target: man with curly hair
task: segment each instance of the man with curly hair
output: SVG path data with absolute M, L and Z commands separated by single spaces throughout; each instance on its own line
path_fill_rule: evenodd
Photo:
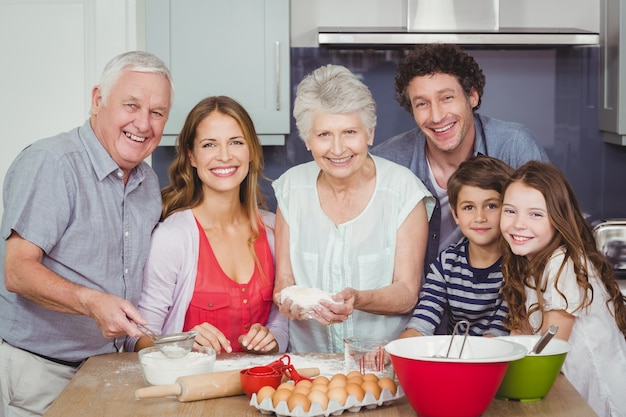
M 547 155 L 529 130 L 521 124 L 499 120 L 478 114 L 485 83 L 485 76 L 473 57 L 464 52 L 457 45 L 441 44 L 424 44 L 410 52 L 398 66 L 395 79 L 396 98 L 402 107 L 413 115 L 418 127 L 390 139 L 373 148 L 371 153 L 393 161 L 407 167 L 417 175 L 438 201 L 429 223 L 429 241 L 424 266 L 426 271 L 440 252 L 461 239 L 462 235 L 451 214 L 447 196 L 446 184 L 452 174 L 462 162 L 473 156 L 482 154 L 497 158 L 515 168 L 530 160 L 548 161 Z

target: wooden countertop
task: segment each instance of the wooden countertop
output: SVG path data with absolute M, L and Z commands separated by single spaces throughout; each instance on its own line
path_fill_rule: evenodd
M 76 416 L 105 417 L 111 416 L 122 417 L 187 416 L 191 417 L 230 416 L 263 416 L 260 411 L 250 405 L 245 395 L 190 402 L 180 402 L 172 397 L 135 400 L 135 390 L 145 385 L 136 353 L 119 353 L 92 357 L 82 367 L 44 416 L 49 417 L 72 417 Z M 578 417 L 597 416 L 594 412 L 563 375 L 560 375 L 549 393 L 542 401 L 531 403 L 524 403 L 494 399 L 483 416 L 511 417 L 516 416 L 551 416 Z M 394 417 L 417 416 L 404 396 L 390 405 L 370 410 L 364 409 L 357 414 L 369 417 Z

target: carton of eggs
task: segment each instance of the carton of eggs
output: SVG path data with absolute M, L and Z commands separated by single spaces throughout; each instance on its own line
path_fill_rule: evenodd
M 295 384 L 291 381 L 284 382 L 275 389 L 270 386 L 262 387 L 257 393 L 252 395 L 250 405 L 255 407 L 265 414 L 275 414 L 279 417 L 287 416 L 304 417 L 339 415 L 345 411 L 358 412 L 364 407 L 370 409 L 387 404 L 405 395 L 401 389 L 391 377 L 380 378 L 373 374 L 362 374 L 356 370 L 347 374 L 338 373 L 329 377 L 322 375 L 315 378 L 311 381 L 303 380 Z

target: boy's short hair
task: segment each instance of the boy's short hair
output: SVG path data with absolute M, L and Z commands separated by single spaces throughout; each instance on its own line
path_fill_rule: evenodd
M 499 159 L 483 155 L 477 155 L 461 163 L 456 171 L 452 174 L 447 183 L 447 191 L 450 209 L 456 213 L 456 207 L 460 191 L 463 186 L 472 186 L 486 190 L 494 190 L 501 194 L 504 186 L 514 171 L 512 167 Z

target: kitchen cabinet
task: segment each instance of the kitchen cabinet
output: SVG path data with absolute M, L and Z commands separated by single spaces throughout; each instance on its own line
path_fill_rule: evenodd
M 290 127 L 290 97 L 289 0 L 146 0 L 146 50 L 155 54 L 165 61 L 171 70 L 175 88 L 174 102 L 161 145 L 171 145 L 193 106 L 203 98 L 214 95 L 228 95 L 239 101 L 251 115 L 263 145 L 282 145 Z
M 599 126 L 603 133 L 604 141 L 609 143 L 626 146 L 626 74 L 626 0 L 602 0 L 601 7 L 601 33 L 599 104 Z

